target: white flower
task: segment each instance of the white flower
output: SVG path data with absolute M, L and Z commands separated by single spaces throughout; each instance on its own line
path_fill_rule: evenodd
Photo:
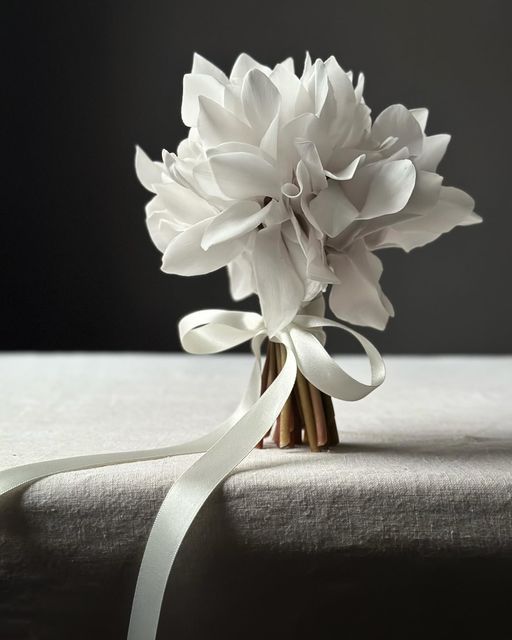
M 372 251 L 395 246 L 407 251 L 426 244 L 456 226 L 479 222 L 472 199 L 461 190 L 442 186 L 442 177 L 435 172 L 449 141 L 449 135 L 425 135 L 427 110 L 394 105 L 383 111 L 373 122 L 362 95 L 364 80 L 361 74 L 354 88 L 351 73 L 343 71 L 334 57 L 312 63 L 308 54 L 301 77 L 296 76 L 291 58 L 270 69 L 241 53 L 229 77 L 196 53 L 191 74 L 185 75 L 181 118 L 191 130 L 174 155 L 164 150 L 162 162 L 153 162 L 138 148 L 136 156 L 137 175 L 144 186 L 155 194 L 147 206 L 147 224 L 154 243 L 162 251 L 164 272 L 194 276 L 228 266 L 232 296 L 238 300 L 257 292 L 270 335 L 289 323 L 301 308 L 331 286 L 330 305 L 335 315 L 352 323 L 384 328 L 394 309 L 378 284 L 383 265 Z

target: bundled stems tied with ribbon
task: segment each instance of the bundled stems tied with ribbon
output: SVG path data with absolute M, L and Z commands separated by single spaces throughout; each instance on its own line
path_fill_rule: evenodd
M 200 509 L 212 492 L 263 439 L 275 423 L 274 439 L 279 446 L 289 446 L 305 440 L 313 451 L 336 443 L 337 435 L 330 397 L 353 402 L 363 398 L 383 382 L 385 375 L 384 363 L 378 351 L 366 338 L 342 324 L 314 314 L 297 315 L 289 325 L 274 335 L 268 336 L 262 317 L 256 313 L 219 310 L 203 310 L 188 315 L 179 322 L 180 339 L 185 350 L 195 354 L 220 353 L 250 340 L 255 359 L 248 386 L 235 412 L 209 434 L 185 443 L 164 448 L 116 453 L 96 454 L 39 462 L 9 469 L 0 473 L 0 496 L 50 475 L 88 468 L 187 454 L 203 453 L 171 487 L 158 511 L 146 545 L 137 581 L 128 632 L 128 640 L 155 640 L 165 588 L 177 553 L 188 530 Z M 371 370 L 370 384 L 361 383 L 340 368 L 324 348 L 323 327 L 333 327 L 348 332 L 358 340 L 368 357 Z M 267 337 L 269 341 L 265 366 L 261 368 L 261 347 Z
M 272 436 L 274 444 L 281 448 L 293 447 L 302 444 L 309 445 L 310 451 L 317 452 L 325 448 L 334 446 L 339 443 L 339 439 L 333 405 L 331 397 L 320 391 L 298 370 L 296 380 L 293 389 L 275 423 L 273 433 L 267 432 L 266 437 Z M 266 357 L 261 379 L 261 394 L 265 391 L 273 382 L 283 367 L 286 359 L 286 349 L 283 344 L 268 340 Z M 264 448 L 264 438 L 258 443 L 257 448 Z

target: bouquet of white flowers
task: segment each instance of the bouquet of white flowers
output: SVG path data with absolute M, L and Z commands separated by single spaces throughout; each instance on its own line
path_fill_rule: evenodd
M 301 78 L 297 77 L 290 59 L 269 69 L 242 53 L 228 78 L 216 66 L 195 55 L 192 73 L 185 76 L 182 116 L 191 133 L 174 154 L 163 151 L 163 162 L 153 162 L 138 148 L 135 162 L 139 179 L 154 196 L 147 206 L 147 224 L 154 242 L 163 253 L 163 271 L 185 275 L 200 275 L 227 265 L 234 299 L 257 293 L 262 313 L 205 309 L 188 315 L 178 323 L 183 348 L 192 353 L 216 353 L 250 340 L 255 359 L 248 387 L 234 413 L 210 433 L 190 441 L 157 449 L 91 454 L 22 465 L 0 472 L 0 496 L 52 474 L 87 468 L 188 454 L 202 454 L 174 483 L 163 500 L 147 542 L 137 582 L 127 640 L 155 640 L 164 592 L 177 554 L 192 522 L 211 493 L 274 427 L 274 441 L 282 448 L 306 441 L 313 451 L 338 443 L 331 397 L 354 402 L 366 396 L 382 383 L 386 373 L 380 354 L 368 340 L 351 328 L 324 317 L 324 292 L 331 286 L 329 301 L 332 312 L 345 321 L 383 329 L 394 309 L 378 283 L 383 267 L 373 251 L 396 246 L 407 251 L 432 241 L 455 226 L 479 222 L 470 197 L 456 188 L 444 187 L 436 170 L 450 136 L 425 134 L 427 110 L 391 106 L 373 121 L 363 98 L 363 77 L 353 88 L 351 72 L 345 74 L 334 58 L 312 64 L 308 55 Z M 324 349 L 325 326 L 346 330 L 360 342 L 371 365 L 371 383 L 361 383 L 342 369 Z M 261 369 L 260 352 L 263 341 L 268 340 L 266 364 Z
M 261 388 L 266 389 L 284 365 L 284 347 L 271 340 L 301 314 L 322 311 L 317 301 L 330 286 L 329 306 L 337 317 L 350 323 L 383 329 L 395 310 L 379 284 L 383 266 L 375 250 L 396 247 L 409 251 L 432 241 L 455 226 L 479 223 L 472 198 L 459 189 L 443 186 L 437 167 L 451 138 L 447 134 L 425 135 L 428 110 L 394 105 L 384 110 L 373 122 L 363 96 L 364 79 L 361 73 L 354 88 L 352 74 L 343 70 L 334 57 L 313 62 L 307 54 L 302 75 L 296 76 L 291 58 L 270 69 L 243 53 L 237 59 L 229 76 L 196 53 L 191 73 L 184 77 L 182 120 L 190 129 L 188 138 L 180 143 L 176 154 L 163 151 L 162 162 L 153 162 L 138 148 L 135 167 L 142 185 L 155 194 L 147 206 L 147 224 L 154 243 L 163 253 L 162 270 L 172 274 L 199 275 L 227 266 L 234 300 L 257 294 L 270 344 Z M 281 447 L 307 440 L 313 450 L 338 442 L 331 399 L 299 374 L 293 395 L 279 419 L 274 439 Z

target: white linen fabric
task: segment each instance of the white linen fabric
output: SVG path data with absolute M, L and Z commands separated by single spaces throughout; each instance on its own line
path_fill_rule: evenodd
M 364 555 L 367 568 L 376 554 L 462 554 L 510 557 L 512 544 L 512 402 L 509 395 L 512 358 L 406 358 L 388 357 L 389 382 L 361 403 L 335 403 L 343 444 L 331 453 L 311 454 L 299 449 L 254 451 L 210 499 L 190 533 L 172 578 L 163 623 L 181 630 L 176 637 L 204 637 L 223 590 L 232 594 L 243 562 L 264 566 L 268 558 L 286 574 L 306 572 L 312 585 L 319 570 L 331 590 L 334 583 L 344 590 L 354 579 L 353 559 Z M 9 497 L 1 521 L 0 587 L 5 593 L 0 604 L 0 638 L 124 637 L 138 563 L 152 520 L 170 484 L 198 456 L 187 456 L 70 473 L 47 478 Z M 13 355 L 0 358 L 0 468 L 62 456 L 164 446 L 205 434 L 234 408 L 251 365 L 246 356 L 78 355 Z M 362 358 L 346 357 L 339 362 L 364 378 Z M 205 615 L 184 615 L 198 597 L 207 593 L 200 601 Z M 245 614 L 238 601 L 236 618 Z

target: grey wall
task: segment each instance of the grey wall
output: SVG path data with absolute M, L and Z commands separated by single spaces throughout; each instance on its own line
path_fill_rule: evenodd
M 12 3 L 3 12 L 3 83 L 6 93 L 2 158 L 3 180 L 0 288 L 2 299 L 0 349 L 177 349 L 176 320 L 186 312 L 202 307 L 237 307 L 229 298 L 225 273 L 183 280 L 159 272 L 160 257 L 145 232 L 143 206 L 148 196 L 137 183 L 132 167 L 134 144 L 139 143 L 155 158 L 163 147 L 173 149 L 186 132 L 179 119 L 182 75 L 189 70 L 194 49 L 227 70 L 242 49 L 270 65 L 291 54 L 301 65 L 305 49 L 322 58 L 334 53 L 345 67 L 366 72 L 366 98 L 375 114 L 390 103 L 430 107 L 429 132 L 451 132 L 454 138 L 441 168 L 448 182 L 472 193 L 486 222 L 481 226 L 457 230 L 435 244 L 408 254 L 384 252 L 384 287 L 398 312 L 385 333 L 366 332 L 386 352 L 510 352 L 512 307 L 510 293 L 512 221 L 510 163 L 511 143 L 509 110 L 512 103 L 508 1 L 324 1 L 195 2 L 82 0 Z M 352 350 L 353 344 L 332 341 L 333 348 Z M 237 306 L 255 309 L 254 300 Z

